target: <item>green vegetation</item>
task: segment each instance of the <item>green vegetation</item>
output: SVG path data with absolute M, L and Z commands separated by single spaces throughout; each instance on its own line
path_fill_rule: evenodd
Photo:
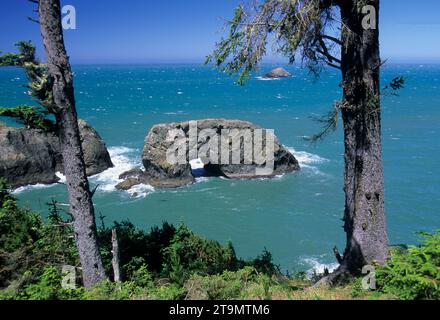
M 21 105 L 11 108 L 4 108 L 0 107 L 0 117 L 6 117 L 13 118 L 17 122 L 23 125 L 28 129 L 39 129 L 45 131 L 52 131 L 54 128 L 54 123 L 46 117 L 50 114 L 48 112 L 41 108 L 25 105 Z
M 20 41 L 16 43 L 16 47 L 18 48 L 19 52 L 18 54 L 12 53 L 7 53 L 1 56 L 0 57 L 0 66 L 22 66 L 26 63 L 30 62 L 35 61 L 35 57 L 36 51 L 35 46 L 29 41 Z
M 378 270 L 378 282 L 383 291 L 389 293 L 393 294 L 403 299 L 429 299 L 440 300 L 440 230 L 433 235 L 426 233 L 421 233 L 424 239 L 422 246 L 412 246 L 408 248 L 396 248 L 392 250 L 392 257 L 387 267 L 382 268 Z
M 57 207 L 56 202 L 50 203 L 47 221 L 43 221 L 41 216 L 18 206 L 16 200 L 8 191 L 4 182 L 0 181 L 0 299 L 27 299 L 36 300 L 59 299 L 113 299 L 117 300 L 128 299 L 440 299 L 440 231 L 434 235 L 424 234 L 425 240 L 421 247 L 399 248 L 394 249 L 387 267 L 377 269 L 378 290 L 374 291 L 362 290 L 362 278 L 355 278 L 331 288 L 325 287 L 314 288 L 303 272 L 290 276 L 283 275 L 273 263 L 271 254 L 265 250 L 259 257 L 249 260 L 238 259 L 231 243 L 225 245 L 196 235 L 186 226 L 182 224 L 176 227 L 167 223 L 153 228 L 148 232 L 138 229 L 128 221 L 116 222 L 110 227 L 106 227 L 103 220 L 99 229 L 99 243 L 107 273 L 112 275 L 111 230 L 117 228 L 123 283 L 115 283 L 107 280 L 88 290 L 79 285 L 75 288 L 62 288 L 62 265 L 80 266 L 73 235 L 73 229 L 67 215 Z M 78 277 L 77 284 L 82 282 Z
M 43 222 L 41 216 L 27 209 L 19 208 L 16 201 L 7 191 L 4 181 L 0 181 L 0 288 L 8 287 L 7 294 L 14 292 L 20 297 L 25 293 L 27 286 L 38 283 L 43 280 L 42 270 L 49 268 L 58 268 L 64 264 L 79 265 L 78 259 L 70 226 L 64 223 L 58 210 L 54 205 L 50 207 L 47 222 Z
M 19 53 L 7 53 L 0 56 L 0 67 L 4 67 L 11 66 L 23 68 L 28 79 L 28 83 L 27 87 L 29 91 L 29 95 L 39 104 L 35 106 L 22 105 L 14 107 L 0 107 L 0 116 L 12 118 L 17 122 L 24 125 L 27 128 L 38 129 L 49 132 L 55 130 L 54 113 L 55 115 L 55 105 L 52 94 L 52 81 L 49 75 L 48 70 L 46 65 L 39 62 L 36 58 L 36 50 L 34 45 L 29 41 L 22 41 L 15 43 Z

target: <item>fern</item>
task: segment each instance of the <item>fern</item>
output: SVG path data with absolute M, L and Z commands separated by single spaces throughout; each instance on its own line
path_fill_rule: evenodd
M 436 234 L 421 233 L 424 238 L 422 246 L 413 246 L 406 249 L 393 249 L 391 258 L 387 266 L 378 270 L 377 274 L 379 287 L 386 293 L 390 293 L 407 300 L 422 299 L 436 300 L 440 299 L 440 230 Z

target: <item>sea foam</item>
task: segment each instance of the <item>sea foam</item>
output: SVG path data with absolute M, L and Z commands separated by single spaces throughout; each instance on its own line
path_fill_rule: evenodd
M 50 184 L 38 184 L 23 186 L 12 190 L 12 194 L 18 195 L 19 194 L 28 191 L 42 189 L 46 189 L 51 188 L 59 184 L 64 184 L 66 183 L 66 179 L 64 175 L 60 172 L 56 172 L 56 174 L 55 174 L 59 179 L 60 180 L 56 183 Z
M 58 184 L 36 184 L 34 185 L 29 185 L 20 187 L 13 190 L 12 189 L 12 194 L 17 195 L 24 192 L 33 190 L 44 189 L 50 188 Z
M 292 153 L 298 161 L 301 168 L 305 169 L 310 172 L 314 175 L 326 175 L 318 169 L 317 165 L 325 163 L 331 161 L 327 159 L 319 156 L 319 155 L 314 154 L 303 151 L 297 151 L 293 148 L 289 147 L 285 147 L 288 151 Z
M 303 265 L 307 266 L 309 268 L 306 272 L 306 274 L 309 279 L 313 277 L 314 275 L 318 274 L 322 274 L 325 272 L 326 268 L 330 273 L 334 271 L 339 265 L 335 263 L 326 264 L 319 261 L 317 257 L 313 257 L 302 258 L 300 264 Z
M 278 81 L 282 79 L 278 78 L 270 78 L 259 76 L 254 79 L 256 79 L 260 81 Z
M 119 177 L 121 174 L 135 168 L 141 167 L 141 163 L 137 156 L 139 150 L 120 146 L 115 147 L 111 147 L 108 149 L 113 165 L 115 166 L 89 178 L 90 182 L 95 185 L 99 185 L 97 190 L 103 192 L 111 192 L 116 191 L 116 185 L 122 181 Z M 57 185 L 66 183 L 66 177 L 61 172 L 57 172 L 56 175 L 60 180 L 54 184 L 39 184 L 23 186 L 13 190 L 13 194 L 19 194 L 28 191 L 40 189 L 47 189 Z M 142 185 L 135 186 L 126 192 L 131 196 L 137 198 L 144 197 L 155 190 L 151 185 Z
M 124 180 L 118 178 L 123 173 L 132 169 L 141 167 L 141 162 L 137 155 L 140 150 L 120 146 L 115 147 L 110 147 L 108 150 L 112 161 L 114 165 L 114 167 L 108 169 L 101 173 L 90 178 L 91 182 L 99 185 L 98 191 L 107 192 L 111 192 L 116 191 L 116 185 Z M 138 197 L 144 197 L 155 190 L 153 187 L 148 185 L 138 185 L 127 191 L 131 196 Z
M 310 153 L 303 151 L 297 151 L 293 148 L 289 147 L 286 147 L 288 151 L 292 153 L 301 165 L 321 164 L 330 161 L 327 159 L 323 158 L 318 155 Z

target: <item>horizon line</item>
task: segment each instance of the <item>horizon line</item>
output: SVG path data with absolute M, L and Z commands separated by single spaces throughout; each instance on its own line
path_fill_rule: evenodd
M 119 61 L 109 62 L 89 61 L 83 62 L 85 61 L 71 61 L 71 66 L 92 65 L 135 65 L 175 65 L 197 65 L 211 67 L 209 66 L 216 68 L 213 65 L 198 61 L 177 61 L 168 60 L 164 61 Z M 427 61 L 415 60 L 413 61 L 409 60 L 393 61 L 389 61 L 383 66 L 392 65 L 440 65 L 440 59 L 438 60 Z M 280 61 L 267 61 L 259 63 L 262 65 L 271 65 L 294 66 L 301 66 L 300 62 L 292 64 Z

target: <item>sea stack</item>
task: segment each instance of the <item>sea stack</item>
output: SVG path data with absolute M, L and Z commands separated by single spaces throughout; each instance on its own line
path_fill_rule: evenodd
M 292 76 L 293 75 L 283 68 L 279 67 L 272 70 L 264 76 L 264 78 L 271 79 L 283 78 L 287 78 Z
M 246 145 L 251 145 L 250 151 L 255 150 L 253 144 L 256 140 L 255 132 L 261 132 L 261 146 L 266 151 L 267 130 L 247 121 L 218 119 L 204 119 L 202 120 L 181 122 L 155 125 L 149 132 L 145 140 L 142 158 L 144 170 L 138 169 L 123 173 L 119 178 L 125 180 L 115 188 L 125 190 L 139 184 L 149 184 L 157 188 L 170 188 L 179 187 L 193 183 L 196 175 L 191 166 L 191 162 L 202 159 L 204 172 L 203 176 L 217 176 L 232 179 L 252 179 L 264 177 L 269 178 L 283 174 L 300 170 L 299 164 L 295 157 L 279 143 L 278 139 L 273 134 L 273 154 L 270 160 L 273 166 L 267 175 L 260 173 L 268 163 L 255 163 L 255 161 L 245 161 L 244 157 Z M 223 150 L 222 144 L 227 146 L 227 156 L 232 160 L 235 152 L 238 156 L 240 161 L 230 162 L 206 160 L 207 145 L 214 146 L 217 150 Z M 170 149 L 176 148 L 177 143 L 185 161 L 177 163 L 170 163 L 169 158 Z M 230 140 L 223 140 L 223 132 L 230 134 Z M 233 139 L 238 137 L 239 142 L 235 144 Z M 203 133 L 210 132 L 209 138 Z M 193 137 L 194 133 L 197 137 L 194 143 Z M 239 137 L 245 131 L 247 135 Z M 219 156 L 217 160 L 224 159 Z

